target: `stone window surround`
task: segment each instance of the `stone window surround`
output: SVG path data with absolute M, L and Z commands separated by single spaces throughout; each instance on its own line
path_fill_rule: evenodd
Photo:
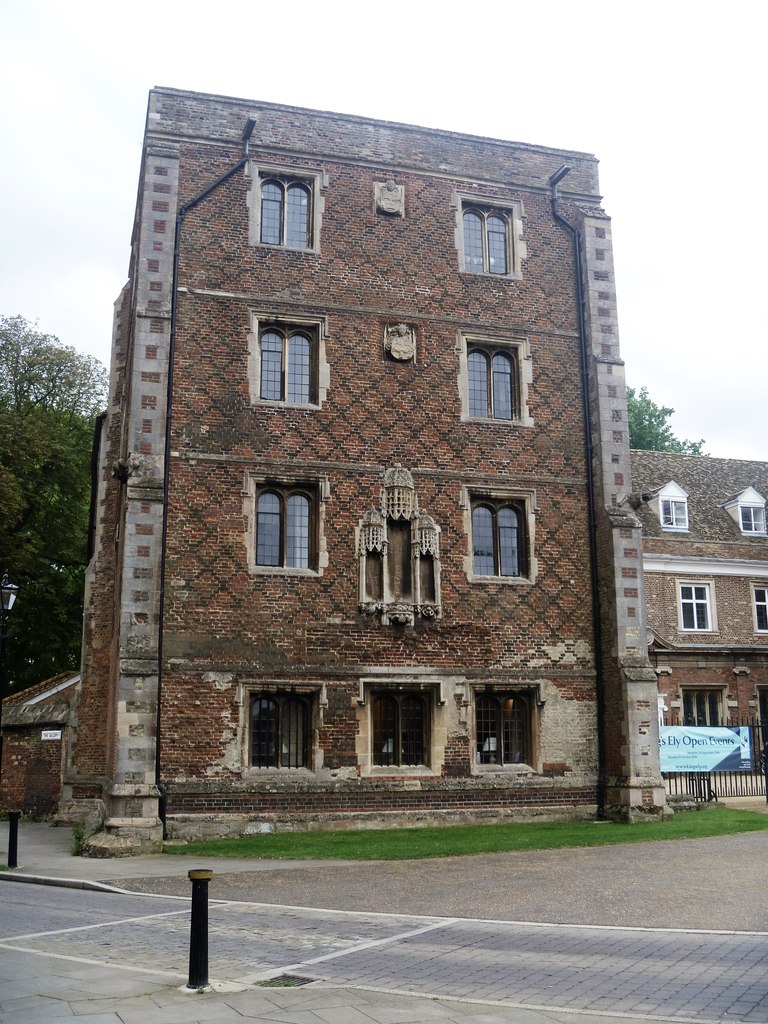
M 251 160 L 246 167 L 246 177 L 250 179 L 251 186 L 248 195 L 249 217 L 249 244 L 259 248 L 297 253 L 320 253 L 320 234 L 324 201 L 322 192 L 328 185 L 327 173 L 317 169 Z M 309 188 L 311 194 L 310 235 L 310 246 L 303 248 L 291 248 L 284 244 L 278 246 L 261 242 L 261 181 L 267 179 L 299 181 Z
M 542 697 L 540 684 L 520 682 L 512 685 L 499 682 L 497 683 L 478 683 L 470 685 L 469 692 L 472 712 L 470 717 L 471 721 L 470 739 L 471 771 L 472 775 L 503 774 L 529 775 L 538 771 L 540 739 L 540 714 L 546 702 Z M 524 696 L 529 704 L 528 737 L 530 761 L 525 763 L 491 764 L 477 764 L 475 755 L 477 742 L 476 717 L 477 698 L 485 695 L 492 695 L 500 698 L 506 696 Z
M 698 578 L 677 578 L 675 582 L 676 590 L 676 600 L 678 619 L 678 632 L 686 634 L 718 633 L 718 629 L 714 579 L 708 578 L 704 579 Z M 701 587 L 706 588 L 706 598 L 708 617 L 708 624 L 707 629 L 691 628 L 683 626 L 682 586 Z
M 727 685 L 685 685 L 680 687 L 679 699 L 673 702 L 673 706 L 679 707 L 681 724 L 685 725 L 685 695 L 707 694 L 707 702 L 711 694 L 715 696 L 717 703 L 717 712 L 719 719 L 718 725 L 722 725 L 727 719 L 728 700 Z M 707 707 L 707 716 L 709 716 L 709 707 Z
M 244 779 L 260 780 L 271 777 L 298 779 L 313 779 L 322 766 L 323 754 L 318 742 L 319 730 L 324 709 L 328 706 L 326 684 L 318 681 L 308 681 L 298 684 L 293 680 L 267 679 L 238 683 L 235 702 L 239 712 L 239 764 L 226 764 L 230 770 L 239 771 Z M 301 768 L 255 767 L 251 765 L 251 698 L 261 694 L 283 694 L 290 693 L 306 699 L 310 706 L 310 712 L 307 766 Z
M 325 316 L 298 317 L 264 310 L 250 309 L 250 330 L 247 336 L 248 354 L 248 377 L 250 400 L 252 404 L 260 407 L 302 409 L 312 410 L 321 408 L 326 399 L 330 381 L 330 368 L 326 354 L 326 341 L 328 337 L 328 322 Z M 308 403 L 296 403 L 285 400 L 268 400 L 260 398 L 261 382 L 261 366 L 260 333 L 273 325 L 282 330 L 297 329 L 306 331 L 313 343 L 312 360 L 312 369 L 315 379 L 315 400 Z
M 499 487 L 498 483 L 487 485 L 479 484 L 464 484 L 461 491 L 460 505 L 463 513 L 463 526 L 467 541 L 467 552 L 464 559 L 464 568 L 469 582 L 474 583 L 513 585 L 530 585 L 536 582 L 538 566 L 535 554 L 535 517 L 537 506 L 535 488 Z M 484 498 L 494 501 L 514 501 L 523 507 L 525 518 L 525 533 L 527 574 L 519 576 L 479 576 L 474 573 L 474 561 L 472 537 L 472 506 L 474 502 Z
M 447 730 L 444 708 L 446 703 L 448 679 L 411 673 L 388 672 L 381 675 L 360 678 L 357 699 L 358 735 L 356 741 L 357 760 L 362 777 L 392 776 L 439 776 L 445 759 L 445 749 L 447 742 Z M 425 766 L 379 766 L 373 764 L 373 696 L 388 693 L 404 694 L 410 692 L 426 698 L 428 721 L 426 728 L 426 738 L 429 755 Z
M 330 489 L 327 477 L 313 477 L 304 473 L 281 470 L 279 475 L 249 470 L 245 472 L 243 491 L 243 512 L 246 522 L 244 538 L 248 569 L 250 575 L 265 575 L 297 576 L 312 578 L 322 576 L 324 569 L 328 564 L 328 554 L 324 531 L 325 503 L 330 497 Z M 311 523 L 313 534 L 314 566 L 307 568 L 297 568 L 260 565 L 256 563 L 256 492 L 266 485 L 273 485 L 277 489 L 302 487 L 315 495 L 314 506 L 310 512 L 314 517 Z
M 514 199 L 505 199 L 481 193 L 476 194 L 466 191 L 455 191 L 452 196 L 452 205 L 455 211 L 455 243 L 457 251 L 460 272 L 471 277 L 490 278 L 502 281 L 522 279 L 522 261 L 527 258 L 526 244 L 523 237 L 523 225 L 525 214 L 522 200 Z M 465 266 L 463 214 L 472 207 L 485 212 L 497 212 L 508 222 L 509 267 L 507 275 L 493 274 L 485 270 L 481 273 L 474 273 L 466 270 Z
M 528 407 L 528 390 L 533 382 L 532 359 L 530 342 L 527 336 L 510 334 L 495 336 L 489 333 L 480 334 L 472 332 L 459 331 L 457 337 L 457 352 L 459 360 L 458 386 L 461 404 L 461 420 L 479 423 L 491 423 L 495 426 L 531 427 L 535 424 Z M 506 349 L 515 352 L 518 377 L 519 417 L 507 420 L 490 417 L 475 417 L 469 415 L 469 379 L 467 361 L 469 348 L 486 348 L 490 351 Z

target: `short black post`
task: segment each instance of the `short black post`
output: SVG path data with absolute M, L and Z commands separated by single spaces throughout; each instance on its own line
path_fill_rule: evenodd
M 766 801 L 768 804 L 768 740 L 764 745 L 762 755 L 762 764 L 765 780 L 765 785 Z
M 196 989 L 208 987 L 208 884 L 213 876 L 213 870 L 199 869 L 189 871 L 188 876 L 192 884 L 191 925 L 190 936 L 189 969 L 187 988 Z
M 8 811 L 9 826 L 8 837 L 8 868 L 17 868 L 18 825 L 21 812 L 17 811 Z

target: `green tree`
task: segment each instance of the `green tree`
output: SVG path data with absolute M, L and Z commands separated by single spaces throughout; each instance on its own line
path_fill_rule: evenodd
M 638 392 L 628 386 L 626 390 L 627 398 L 630 446 L 634 449 L 658 451 L 692 455 L 704 455 L 703 448 L 705 441 L 680 440 L 674 434 L 668 420 L 675 410 L 669 407 L 658 406 L 649 396 L 646 388 L 642 387 Z
M 0 573 L 7 567 L 12 580 L 22 588 L 9 623 L 9 638 L 5 654 L 6 679 L 11 691 L 22 689 L 57 673 L 79 668 L 81 640 L 84 572 L 86 564 L 90 497 L 91 454 L 95 419 L 106 398 L 107 373 L 99 361 L 61 344 L 55 336 L 42 334 L 21 317 L 0 317 Z

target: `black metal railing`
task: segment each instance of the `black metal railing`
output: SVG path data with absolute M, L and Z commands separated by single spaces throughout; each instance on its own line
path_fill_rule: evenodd
M 766 797 L 766 754 L 768 750 L 768 721 L 755 718 L 730 719 L 725 725 L 746 727 L 750 728 L 752 770 L 700 772 L 677 772 L 663 773 L 667 795 L 697 802 L 714 802 L 720 797 Z M 664 724 L 680 724 L 675 721 Z

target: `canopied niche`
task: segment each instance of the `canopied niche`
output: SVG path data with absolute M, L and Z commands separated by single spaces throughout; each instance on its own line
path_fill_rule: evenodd
M 410 472 L 398 464 L 385 472 L 379 508 L 370 510 L 361 518 L 358 530 L 359 579 L 359 605 L 362 612 L 371 615 L 380 614 L 383 624 L 400 623 L 413 625 L 417 616 L 432 619 L 440 617 L 440 581 L 439 528 L 431 516 L 419 510 L 416 492 Z

